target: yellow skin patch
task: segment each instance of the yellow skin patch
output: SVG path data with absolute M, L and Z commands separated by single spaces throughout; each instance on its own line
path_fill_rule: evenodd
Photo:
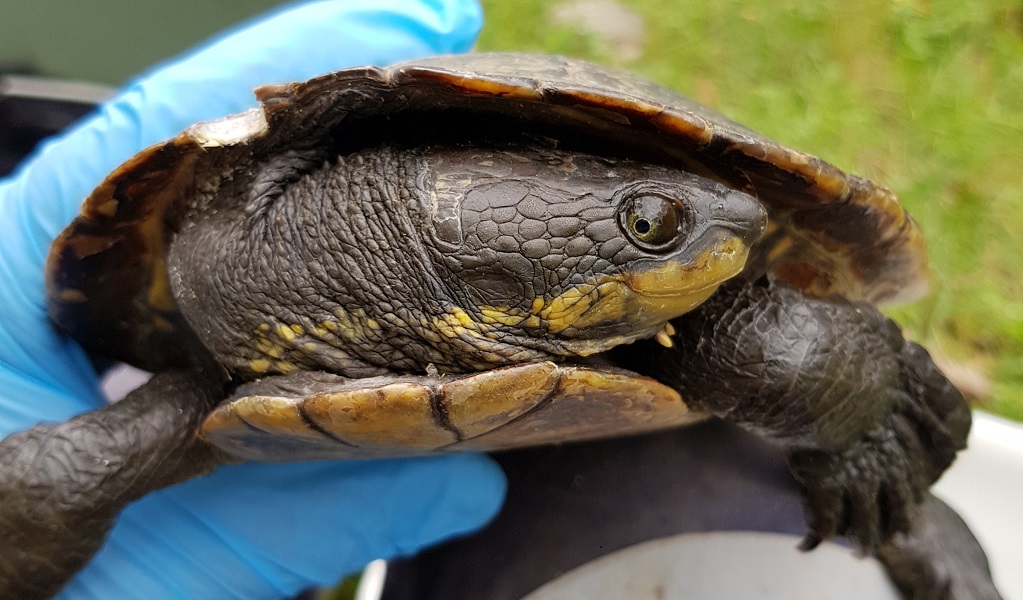
M 301 366 L 288 359 L 296 349 L 303 353 L 314 353 L 324 345 L 336 347 L 343 345 L 341 341 L 370 344 L 378 340 L 382 327 L 379 321 L 367 317 L 363 308 L 348 312 L 339 308 L 335 313 L 336 320 L 319 323 L 263 323 L 258 326 L 253 336 L 255 357 L 250 360 L 247 366 L 250 372 L 259 375 L 271 373 L 285 373 L 300 370 Z
M 547 303 L 538 315 L 542 320 L 548 324 L 548 328 L 552 333 L 557 333 L 575 325 L 597 300 L 597 287 L 592 285 L 582 285 L 567 290 Z
M 502 325 L 511 327 L 542 328 L 555 334 L 570 327 L 581 327 L 607 319 L 615 319 L 623 313 L 614 303 L 615 289 L 621 282 L 616 278 L 608 277 L 595 284 L 589 283 L 571 288 L 550 300 L 540 297 L 534 298 L 528 314 L 518 309 L 498 306 L 480 306 L 481 324 L 485 326 Z M 463 314 L 462 309 L 454 309 Z
M 624 281 L 638 301 L 637 310 L 631 320 L 638 325 L 664 322 L 688 312 L 701 304 L 714 293 L 721 283 L 739 274 L 745 265 L 750 250 L 743 241 L 735 237 L 727 239 L 702 253 L 689 263 L 684 265 L 669 262 L 654 269 L 627 274 Z
M 293 372 L 300 370 L 299 366 L 289 361 L 277 361 L 274 365 L 277 371 L 283 373 Z
M 368 343 L 378 338 L 371 333 L 381 330 L 379 323 L 371 318 L 367 318 L 364 310 L 360 308 L 350 311 L 338 308 L 335 312 L 336 321 L 322 324 L 341 338 L 350 342 Z
M 263 359 L 255 359 L 249 362 L 249 368 L 252 372 L 260 374 L 267 373 L 271 365 L 270 361 Z
M 290 327 L 286 325 L 279 325 L 277 328 L 277 332 L 280 337 L 289 342 L 293 341 L 295 339 L 296 335 L 295 331 Z
M 489 331 L 491 327 L 479 322 L 473 320 L 465 310 L 459 307 L 451 307 L 446 314 L 438 316 L 432 318 L 432 325 L 442 336 L 453 339 L 467 335 L 473 337 L 478 337 L 484 332 Z
M 703 252 L 687 264 L 683 265 L 673 262 L 666 263 L 656 268 L 632 273 L 626 275 L 626 283 L 630 289 L 643 296 L 654 298 L 662 298 L 667 302 L 685 303 L 688 298 L 701 296 L 708 287 L 715 288 L 723 282 L 739 273 L 745 264 L 749 249 L 740 239 L 732 237 Z
M 539 316 L 547 321 L 549 330 L 556 333 L 572 328 L 581 330 L 597 324 L 612 321 L 629 321 L 627 303 L 628 298 L 621 277 L 607 279 L 595 286 L 584 286 L 576 289 L 574 294 L 567 292 L 555 298 L 545 310 L 541 311 Z
M 527 317 L 521 314 L 513 314 L 513 311 L 508 307 L 483 306 L 480 310 L 481 314 L 481 322 L 485 325 L 498 324 L 510 327 L 514 327 L 520 325 Z M 542 298 L 536 298 L 541 301 L 542 307 Z

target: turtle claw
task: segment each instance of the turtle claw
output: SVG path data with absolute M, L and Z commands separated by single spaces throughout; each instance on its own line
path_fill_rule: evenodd
M 823 539 L 813 531 L 808 531 L 798 546 L 798 549 L 803 552 L 808 552 L 813 550 L 819 546 L 823 541 Z
M 791 449 L 787 456 L 790 468 L 802 487 L 802 504 L 810 531 L 801 545 L 801 549 L 811 549 L 823 540 L 838 536 L 844 536 L 856 542 L 862 555 L 870 554 L 896 534 L 909 532 L 917 505 L 930 483 L 930 478 L 922 475 L 911 458 L 921 455 L 919 445 L 912 439 L 900 439 L 893 430 L 879 430 L 865 436 L 851 447 L 840 453 L 817 449 Z

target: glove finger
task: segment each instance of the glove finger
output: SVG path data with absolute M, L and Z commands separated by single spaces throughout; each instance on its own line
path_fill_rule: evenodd
M 37 417 L 23 423 L 26 427 L 40 418 L 63 419 L 99 403 L 94 374 L 83 354 L 53 333 L 46 320 L 42 270 L 51 239 L 74 217 L 83 198 L 115 167 L 144 147 L 171 136 L 195 121 L 217 118 L 256 105 L 251 88 L 264 83 L 306 79 L 316 74 L 357 64 L 384 64 L 421 55 L 465 51 L 473 42 L 481 24 L 481 11 L 473 0 L 367 0 L 311 3 L 281 12 L 243 27 L 204 48 L 146 75 L 70 132 L 50 142 L 13 178 L 0 186 L 0 304 L 6 311 L 0 326 L 0 373 L 0 384 L 19 376 L 57 387 L 63 400 L 55 404 L 44 398 L 35 404 Z M 82 389 L 94 390 L 77 399 Z
M 58 352 L 66 352 L 68 356 L 56 356 L 53 362 L 66 365 L 67 372 L 75 372 L 79 375 L 60 382 L 33 380 L 6 369 L 0 364 L 0 438 L 42 422 L 62 420 L 96 406 L 100 401 L 95 373 L 89 361 L 72 342 L 58 339 L 56 335 L 47 336 L 59 348 Z M 3 323 L 0 321 L 0 338 L 3 337 Z M 61 344 L 68 346 L 65 350 Z M 75 359 L 82 361 L 76 364 Z
M 140 597 L 149 598 L 286 598 L 311 585 L 329 585 L 373 559 L 411 553 L 426 545 L 475 529 L 497 513 L 506 485 L 499 468 L 485 455 L 464 455 L 429 459 L 288 465 L 241 465 L 225 468 L 208 478 L 188 483 L 147 497 L 126 510 L 100 555 L 67 586 L 62 598 Z

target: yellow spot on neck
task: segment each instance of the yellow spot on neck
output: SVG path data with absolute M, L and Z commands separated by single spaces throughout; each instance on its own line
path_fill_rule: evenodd
M 278 372 L 285 373 L 297 371 L 301 368 L 294 363 L 289 361 L 277 361 L 273 364 L 275 368 Z
M 266 338 L 261 337 L 257 341 L 256 347 L 259 352 L 272 358 L 280 358 L 284 349 L 278 344 Z
M 265 359 L 257 359 L 250 361 L 249 366 L 250 371 L 254 373 L 261 374 L 268 372 L 270 366 L 270 362 Z
M 451 312 L 455 319 L 462 327 L 471 328 L 476 324 L 470 316 L 464 310 L 459 307 L 454 307 Z
M 499 307 L 485 306 L 480 308 L 481 314 L 481 321 L 485 324 L 499 324 L 511 327 L 518 326 L 522 321 L 526 319 L 525 315 L 517 314 L 519 312 L 503 306 Z

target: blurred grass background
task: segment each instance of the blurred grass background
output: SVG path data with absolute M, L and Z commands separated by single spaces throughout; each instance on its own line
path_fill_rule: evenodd
M 621 0 L 615 4 L 607 0 L 482 0 L 488 18 L 477 49 L 533 51 L 570 55 L 630 69 L 678 90 L 775 139 L 892 187 L 922 226 L 929 243 L 933 273 L 932 293 L 916 303 L 887 309 L 906 329 L 909 336 L 927 346 L 983 408 L 1023 421 L 1023 145 L 1023 4 L 1018 0 L 834 0 L 811 2 L 796 0 Z

